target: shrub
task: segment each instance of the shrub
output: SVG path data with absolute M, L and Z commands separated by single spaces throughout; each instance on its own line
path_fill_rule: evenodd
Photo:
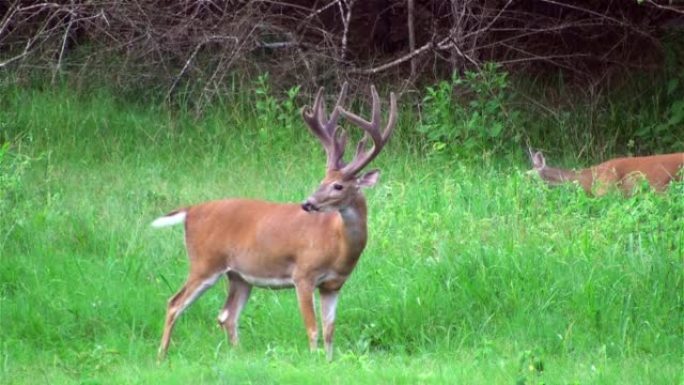
M 418 129 L 426 138 L 435 152 L 447 150 L 468 152 L 495 151 L 511 140 L 518 143 L 522 135 L 515 129 L 519 113 L 508 106 L 511 96 L 507 73 L 501 70 L 499 66 L 492 62 L 483 67 L 481 71 L 468 71 L 462 76 L 455 73 L 449 81 L 442 81 L 434 86 L 427 87 L 423 103 L 423 116 Z M 460 98 L 453 97 L 455 92 L 461 94 Z

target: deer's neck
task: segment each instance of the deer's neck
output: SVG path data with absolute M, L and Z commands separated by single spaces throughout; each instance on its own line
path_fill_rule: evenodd
M 540 174 L 543 180 L 550 184 L 555 185 L 579 180 L 580 175 L 581 174 L 573 170 L 567 170 L 558 168 L 550 167 L 546 167 L 540 170 Z
M 360 192 L 351 205 L 339 209 L 339 212 L 342 218 L 344 229 L 344 233 L 348 244 L 350 255 L 357 256 L 362 252 L 365 246 L 367 238 L 367 208 L 365 199 Z
M 586 191 L 590 191 L 593 181 L 593 176 L 590 169 L 585 169 L 578 171 L 564 169 L 551 167 L 546 167 L 539 171 L 543 180 L 552 185 L 557 185 L 570 182 L 578 182 Z

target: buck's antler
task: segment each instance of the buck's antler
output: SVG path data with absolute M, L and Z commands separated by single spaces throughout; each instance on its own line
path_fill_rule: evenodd
M 339 118 L 341 112 L 339 106 L 345 97 L 347 92 L 348 84 L 345 82 L 342 87 L 340 94 L 329 118 L 327 116 L 323 94 L 323 87 L 320 88 L 316 95 L 313 108 L 307 105 L 302 108 L 302 116 L 305 121 L 314 135 L 318 137 L 322 144 L 327 154 L 327 170 L 338 170 L 344 166 L 342 158 L 343 158 L 346 142 L 346 134 L 342 128 L 337 125 Z
M 397 116 L 396 97 L 394 93 L 390 93 L 390 110 L 387 125 L 382 133 L 379 131 L 381 120 L 380 103 L 378 94 L 374 86 L 371 84 L 372 103 L 371 122 L 367 121 L 357 115 L 346 110 L 342 107 L 338 105 L 339 112 L 355 124 L 365 131 L 363 139 L 358 143 L 356 152 L 353 160 L 347 165 L 341 168 L 342 173 L 346 178 L 351 178 L 355 175 L 375 158 L 380 152 L 387 142 L 393 131 L 396 121 Z M 369 137 L 373 140 L 373 145 L 370 149 L 366 149 L 366 145 Z

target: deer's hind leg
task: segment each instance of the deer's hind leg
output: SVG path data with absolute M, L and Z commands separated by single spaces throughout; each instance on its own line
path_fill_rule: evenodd
M 239 275 L 232 273 L 227 273 L 229 284 L 229 288 L 228 297 L 218 317 L 218 322 L 225 330 L 230 341 L 233 346 L 239 345 L 238 328 L 238 323 L 241 312 L 250 295 L 252 286 L 241 278 Z
M 213 285 L 223 272 L 212 274 L 201 274 L 191 271 L 184 285 L 168 302 L 164 328 L 158 355 L 158 359 L 163 359 L 166 355 L 170 341 L 171 336 L 175 322 L 185 309 L 189 306 L 201 295 L 209 288 Z

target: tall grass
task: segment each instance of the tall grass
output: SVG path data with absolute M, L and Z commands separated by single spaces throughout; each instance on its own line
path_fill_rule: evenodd
M 374 165 L 382 169 L 381 183 L 368 192 L 370 240 L 358 266 L 342 292 L 338 313 L 335 363 L 327 365 L 322 355 L 309 354 L 293 291 L 255 290 L 241 320 L 242 347 L 229 349 L 214 319 L 226 296 L 223 282 L 216 285 L 183 315 L 177 326 L 168 362 L 158 367 L 154 362 L 166 301 L 181 285 L 187 272 L 181 228 L 153 231 L 148 224 L 157 216 L 179 206 L 214 198 L 242 196 L 279 201 L 299 201 L 310 193 L 324 173 L 324 154 L 300 122 L 286 120 L 297 108 L 269 101 L 267 95 L 246 93 L 197 119 L 161 108 L 124 103 L 104 91 L 84 97 L 60 88 L 41 92 L 5 86 L 0 95 L 0 122 L 6 143 L 0 160 L 3 214 L 0 218 L 0 377 L 2 383 L 320 383 L 321 379 L 334 383 L 623 383 L 666 384 L 681 383 L 684 330 L 684 187 L 681 183 L 662 196 L 645 193 L 626 199 L 616 196 L 592 200 L 572 186 L 550 189 L 526 175 L 525 153 L 481 160 L 422 155 L 408 144 L 415 136 L 411 114 L 403 114 L 397 134 Z

